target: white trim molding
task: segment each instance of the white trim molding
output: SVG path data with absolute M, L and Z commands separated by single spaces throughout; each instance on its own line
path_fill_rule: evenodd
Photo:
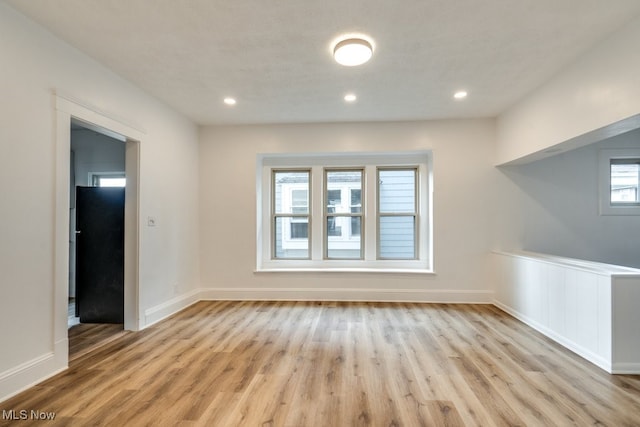
M 54 351 L 45 354 L 23 363 L 4 372 L 0 373 L 0 403 L 67 369 L 68 362 L 67 358 L 68 340 L 64 339 L 54 343 Z
M 200 300 L 237 300 L 241 301 L 260 300 L 287 301 L 342 301 L 365 302 L 401 302 L 424 303 L 463 303 L 490 304 L 493 299 L 493 291 L 483 290 L 478 291 L 468 290 L 436 290 L 402 289 L 323 288 L 207 288 L 200 291 Z
M 155 324 L 188 307 L 200 301 L 200 290 L 195 290 L 186 294 L 178 296 L 172 299 L 145 310 L 143 322 L 140 329 L 143 329 Z

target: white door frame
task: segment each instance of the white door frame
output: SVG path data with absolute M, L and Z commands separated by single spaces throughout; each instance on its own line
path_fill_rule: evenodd
M 56 118 L 55 177 L 55 193 L 54 288 L 54 352 L 58 360 L 68 365 L 68 339 L 67 335 L 69 262 L 69 203 L 71 118 L 81 121 L 84 126 L 127 143 L 126 144 L 126 176 L 127 180 L 125 202 L 124 323 L 124 329 L 129 330 L 140 330 L 139 307 L 139 216 L 140 176 L 139 171 L 141 146 L 145 133 L 105 114 L 69 98 L 56 94 L 55 99 Z

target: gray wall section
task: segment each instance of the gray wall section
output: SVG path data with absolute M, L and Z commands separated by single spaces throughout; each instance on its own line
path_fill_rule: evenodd
M 516 234 L 520 235 L 523 249 L 569 257 L 635 267 L 640 267 L 640 216 L 608 216 L 599 214 L 599 181 L 598 158 L 600 150 L 619 148 L 640 148 L 640 129 L 595 144 L 524 165 L 500 168 L 513 184 L 510 190 L 516 194 L 506 194 L 502 199 L 506 205 L 503 214 L 516 217 L 504 218 L 504 223 L 518 223 Z

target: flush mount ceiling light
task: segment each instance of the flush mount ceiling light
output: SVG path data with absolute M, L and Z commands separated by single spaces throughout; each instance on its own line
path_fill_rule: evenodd
M 463 99 L 467 97 L 468 93 L 465 91 L 458 91 L 453 95 L 455 99 Z
M 236 100 L 235 99 L 230 97 L 225 97 L 223 101 L 226 105 L 234 105 L 236 104 Z
M 357 99 L 356 95 L 352 93 L 349 93 L 345 95 L 344 98 L 345 101 L 351 103 L 356 101 Z
M 363 64 L 371 58 L 373 53 L 373 48 L 371 42 L 359 37 L 351 37 L 339 41 L 335 46 L 333 50 L 334 59 L 340 64 L 346 66 L 355 66 Z

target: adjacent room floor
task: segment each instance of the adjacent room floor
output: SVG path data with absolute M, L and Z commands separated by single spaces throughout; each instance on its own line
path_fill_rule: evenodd
M 76 358 L 88 353 L 113 340 L 125 333 L 123 324 L 96 324 L 80 323 L 80 319 L 75 316 L 75 298 L 69 298 L 68 317 L 69 360 L 73 361 Z

